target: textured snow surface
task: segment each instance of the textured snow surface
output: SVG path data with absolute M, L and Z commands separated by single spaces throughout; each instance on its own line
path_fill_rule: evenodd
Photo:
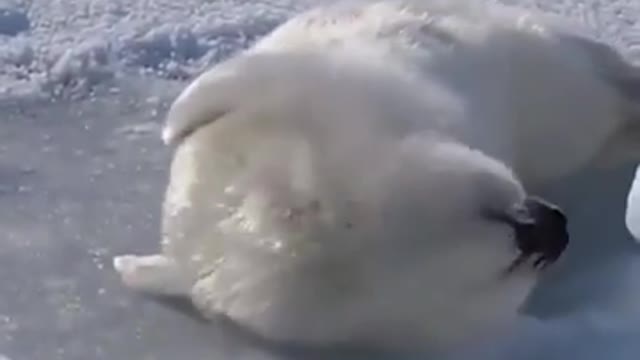
M 63 360 L 110 359 L 126 360 L 277 359 L 281 357 L 245 344 L 214 325 L 203 324 L 124 290 L 109 265 L 111 255 L 134 251 L 147 254 L 156 248 L 159 236 L 160 196 L 165 184 L 169 151 L 159 141 L 159 129 L 166 107 L 191 75 L 245 47 L 294 13 L 309 6 L 315 0 L 0 0 L 0 231 L 0 355 L 0 359 Z M 624 202 L 635 168 L 594 175 L 592 182 L 570 187 L 565 194 L 579 198 L 586 193 L 601 197 L 603 208 L 593 209 L 576 201 L 576 210 L 602 224 L 598 229 L 577 224 L 576 233 L 591 245 L 584 251 L 585 261 L 571 264 L 584 272 L 550 281 L 548 290 L 534 300 L 534 307 L 546 320 L 523 323 L 510 337 L 458 357 L 464 359 L 582 359 L 638 359 L 640 352 L 640 263 L 629 235 L 621 231 L 625 221 Z M 561 14 L 587 25 L 595 35 L 617 45 L 632 61 L 640 57 L 640 0 L 507 0 L 503 1 Z M 640 210 L 632 210 L 626 219 L 633 231 L 640 223 Z M 630 196 L 632 209 L 640 209 L 640 196 Z M 295 358 L 338 358 L 308 353 Z
M 117 75 L 118 71 L 125 68 L 171 78 L 186 78 L 195 71 L 220 60 L 235 50 L 245 47 L 257 37 L 267 32 L 291 14 L 305 5 L 305 1 L 287 0 L 246 1 L 240 0 L 187 0 L 183 1 L 161 0 L 79 0 L 32 0 L 0 3 L 0 93 L 16 93 L 43 88 L 56 94 L 65 91 L 82 89 Z

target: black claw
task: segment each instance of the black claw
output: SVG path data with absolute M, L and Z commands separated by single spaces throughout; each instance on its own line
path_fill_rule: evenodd
M 533 264 L 534 268 L 538 269 L 542 269 L 546 267 L 550 262 L 550 261 L 546 256 L 542 255 L 538 255 L 538 256 L 534 262 Z

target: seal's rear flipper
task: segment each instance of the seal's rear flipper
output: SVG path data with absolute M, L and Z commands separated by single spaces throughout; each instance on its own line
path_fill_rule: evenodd
M 185 273 L 174 260 L 160 254 L 144 256 L 128 255 L 114 257 L 113 262 L 113 267 L 120 275 L 123 282 L 127 287 L 140 292 L 154 295 L 177 296 L 188 297 L 191 291 L 192 283 L 186 277 Z

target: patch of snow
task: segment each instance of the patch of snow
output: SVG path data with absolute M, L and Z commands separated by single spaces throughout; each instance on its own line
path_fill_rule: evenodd
M 627 208 L 625 221 L 626 225 L 637 240 L 640 241 L 640 167 L 638 167 L 633 181 L 630 190 L 627 201 Z
M 469 349 L 465 349 L 446 360 L 537 360 L 542 358 L 552 360 L 578 359 L 583 360 L 636 360 L 640 351 L 640 342 L 635 341 L 640 334 L 640 329 L 637 325 L 637 319 L 624 318 L 606 313 L 591 312 L 587 313 L 573 314 L 562 318 L 545 321 L 539 321 L 531 319 L 522 323 L 520 327 L 505 338 L 501 339 L 499 344 L 491 343 Z
M 137 1 L 119 0 L 97 1 L 59 0 L 31 0 L 22 4 L 15 3 L 12 7 L 0 8 L 0 33 L 11 32 L 12 37 L 0 37 L 0 93 L 10 94 L 23 93 L 25 88 L 55 95 L 85 93 L 97 84 L 113 77 L 123 69 L 133 70 L 161 77 L 183 79 L 188 78 L 214 63 L 247 46 L 293 14 L 309 6 L 309 1 L 301 0 L 226 1 L 198 0 L 173 1 L 167 0 L 143 0 Z M 29 33 L 19 33 L 27 29 Z
M 0 3 L 0 36 L 4 35 L 7 36 L 14 36 L 22 32 L 27 31 L 30 27 L 30 22 L 26 12 L 22 11 L 21 9 L 8 7 L 4 7 Z

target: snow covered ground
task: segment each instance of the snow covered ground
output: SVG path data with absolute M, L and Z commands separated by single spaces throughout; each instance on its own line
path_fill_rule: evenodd
M 262 359 L 268 355 L 223 332 L 220 326 L 201 323 L 123 290 L 109 264 L 111 255 L 134 251 L 149 253 L 158 245 L 160 198 L 166 179 L 169 152 L 159 141 L 159 128 L 166 107 L 190 76 L 247 45 L 313 0 L 0 0 L 0 253 L 0 353 L 12 360 L 95 359 L 139 360 Z M 574 229 L 586 244 L 566 267 L 584 271 L 565 271 L 549 280 L 532 304 L 533 311 L 548 318 L 542 323 L 524 324 L 521 331 L 482 352 L 474 351 L 472 359 L 637 359 L 640 354 L 640 263 L 629 235 L 611 230 L 624 224 L 624 200 L 635 170 L 631 168 L 614 173 L 594 174 L 592 182 L 568 189 L 567 195 L 577 198 L 586 191 L 611 200 L 603 209 L 582 208 L 576 199 L 576 209 L 602 224 L 597 231 Z M 504 0 L 566 15 L 590 26 L 597 35 L 617 45 L 631 60 L 640 57 L 640 2 L 634 0 Z M 599 305 L 603 311 L 567 315 L 568 310 Z M 579 258 L 589 257 L 590 267 Z

